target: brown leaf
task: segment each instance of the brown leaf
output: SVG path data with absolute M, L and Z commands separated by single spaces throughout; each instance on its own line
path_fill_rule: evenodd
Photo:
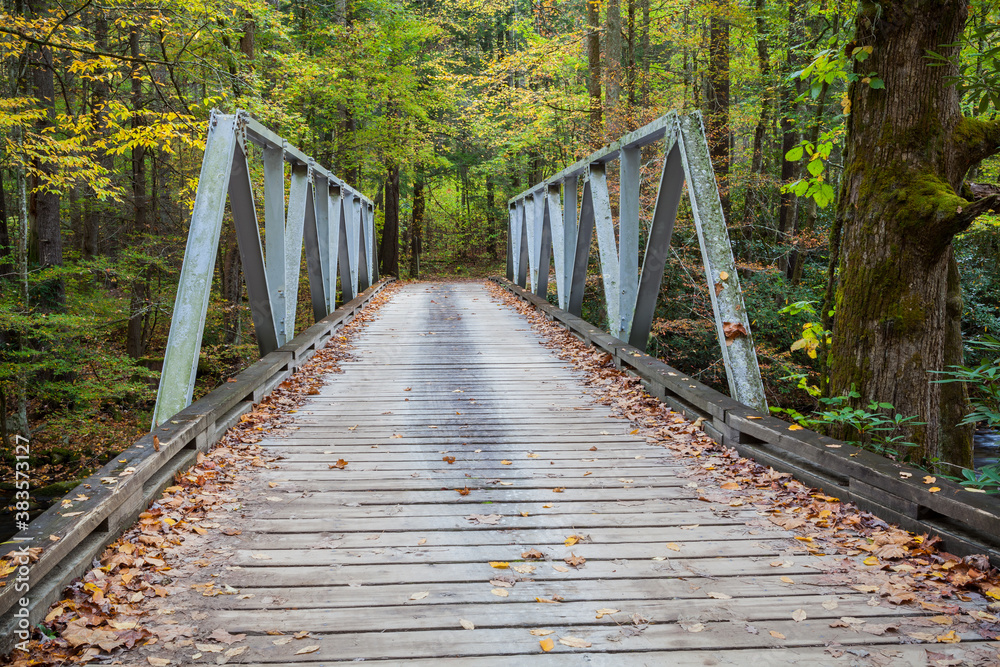
M 320 645 L 310 645 L 296 651 L 295 655 L 307 654 L 316 652 L 320 649 Z
M 329 466 L 330 468 L 345 469 L 349 462 L 343 459 L 339 459 L 336 463 Z
M 564 558 L 564 561 L 575 568 L 578 568 L 583 565 L 586 561 L 586 559 L 571 553 L 571 556 Z
M 469 487 L 465 487 L 461 489 L 455 489 L 460 495 L 465 496 L 469 495 L 470 491 Z
M 210 634 L 208 638 L 230 645 L 236 642 L 242 641 L 246 638 L 246 634 L 231 634 L 222 628 L 218 628 Z
M 153 437 L 153 441 L 154 451 L 159 452 L 161 447 L 160 440 L 158 436 L 154 435 Z
M 540 559 L 544 558 L 544 554 L 536 549 L 532 548 L 525 552 L 522 552 L 521 557 L 524 559 Z
M 570 636 L 568 637 L 559 638 L 559 643 L 574 648 L 588 648 L 592 646 L 591 643 L 583 639 Z
M 727 346 L 737 339 L 737 338 L 747 336 L 748 333 L 743 323 L 723 322 L 723 331 Z
M 449 464 L 454 464 L 456 460 L 454 456 L 444 456 L 442 460 Z

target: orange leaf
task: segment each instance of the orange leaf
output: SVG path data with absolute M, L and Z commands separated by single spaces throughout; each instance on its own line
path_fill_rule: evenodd
M 543 652 L 547 652 L 551 651 L 554 647 L 554 642 L 552 638 L 546 638 L 539 641 L 540 646 Z
M 740 487 L 738 483 L 734 482 L 727 482 L 723 484 L 722 483 L 721 488 L 727 490 L 738 490 Z

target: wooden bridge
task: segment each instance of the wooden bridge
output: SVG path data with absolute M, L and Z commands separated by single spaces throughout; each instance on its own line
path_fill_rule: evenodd
M 700 665 L 710 664 L 913 665 L 996 664 L 1000 620 L 986 604 L 1000 589 L 976 587 L 988 558 L 999 563 L 1000 503 L 941 480 L 930 494 L 917 471 L 765 415 L 752 343 L 723 224 L 705 187 L 691 186 L 692 206 L 700 211 L 706 274 L 720 280 L 710 292 L 734 398 L 724 396 L 645 354 L 639 343 L 651 317 L 681 184 L 698 178 L 705 141 L 691 120 L 662 119 L 511 201 L 510 275 L 514 281 L 395 284 L 377 280 L 373 221 L 368 200 L 249 120 L 228 116 L 213 125 L 205 162 L 226 171 L 224 180 L 203 172 L 179 296 L 168 359 L 154 429 L 15 537 L 30 557 L 0 587 L 3 639 L 10 648 L 20 631 L 47 616 L 75 626 L 91 661 L 105 648 L 125 664 L 330 664 L 363 660 L 379 664 Z M 253 312 L 262 354 L 260 361 L 201 400 L 189 403 L 215 253 L 203 243 L 218 233 L 227 192 L 238 228 Z M 202 465 L 215 442 L 239 442 L 227 429 L 253 417 L 255 406 L 286 380 L 312 376 L 311 358 L 326 345 L 344 346 L 343 326 L 352 321 L 351 353 L 300 406 L 280 400 L 282 429 L 261 442 L 270 456 L 234 476 L 235 486 L 193 497 L 211 512 L 192 520 L 171 513 L 187 501 L 157 500 L 188 465 Z M 615 241 L 603 164 L 622 158 L 622 212 L 637 194 L 636 151 L 657 137 L 670 139 L 642 271 L 628 255 L 639 228 L 623 221 Z M 124 601 L 103 581 L 114 565 L 93 566 L 104 550 L 152 503 L 139 542 L 156 546 L 141 586 Z M 612 335 L 578 317 L 591 237 L 598 233 Z M 102 630 L 69 605 L 47 611 L 74 579 L 133 615 Z M 837 497 L 912 530 L 940 535 L 950 551 L 986 558 L 941 557 L 917 538 L 867 515 L 878 534 L 825 520 L 841 507 Z M 268 251 L 264 262 L 247 163 L 247 141 L 264 145 L 265 176 L 283 200 L 265 202 Z M 294 327 L 299 258 L 304 238 L 315 325 L 296 335 Z M 286 222 L 284 199 L 282 159 L 294 161 Z M 147 634 L 127 652 L 116 642 L 139 624 Z M 553 254 L 559 308 L 544 299 Z M 579 225 L 575 216 L 575 179 L 587 167 Z M 171 547 L 147 534 L 164 521 Z M 338 278 L 347 303 L 333 309 Z M 378 311 L 358 318 L 380 292 Z M 18 590 L 22 576 L 31 591 L 29 601 Z M 787 504 L 789 488 L 806 504 Z

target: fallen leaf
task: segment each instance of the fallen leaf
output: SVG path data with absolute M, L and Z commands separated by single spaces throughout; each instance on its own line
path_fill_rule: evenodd
M 251 553 L 251 558 L 258 560 L 271 560 L 271 555 L 256 553 L 258 554 Z M 147 560 L 148 562 L 148 557 Z
M 560 601 L 554 598 L 550 599 L 548 598 L 536 597 L 535 600 L 540 603 L 551 603 L 556 604 Z
M 409 600 L 419 600 L 429 597 L 429 591 L 424 591 L 422 592 L 418 592 L 411 594 Z
M 469 487 L 465 487 L 461 489 L 455 489 L 460 495 L 465 496 L 469 495 L 470 491 Z
M 588 648 L 592 646 L 591 643 L 583 639 L 569 636 L 571 637 L 564 637 L 559 639 L 559 643 L 574 648 Z
M 709 598 L 724 600 L 732 599 L 732 596 L 723 593 L 715 592 L 708 592 L 707 594 Z
M 936 482 L 936 478 L 937 477 L 929 475 L 925 475 L 922 480 L 924 484 L 932 484 Z
M 749 335 L 745 326 L 741 323 L 727 322 L 723 322 L 723 331 L 727 345 L 729 345 L 738 338 Z
M 456 460 L 454 456 L 444 456 L 442 460 L 449 464 L 454 464 Z
M 248 650 L 248 647 L 244 646 L 242 647 L 237 647 L 231 648 L 225 652 L 225 657 L 229 658 L 237 656 Z
M 503 465 L 512 465 L 513 462 L 510 460 L 502 460 L 501 463 Z
M 935 493 L 940 491 L 941 489 L 938 487 L 931 487 L 928 489 L 929 493 Z
M 536 570 L 536 566 L 524 564 L 526 565 L 511 565 L 511 569 L 521 574 L 531 574 Z
M 804 427 L 803 427 L 799 425 L 792 425 L 787 429 L 791 431 L 804 430 Z
M 704 630 L 705 626 L 699 622 L 691 624 L 682 624 L 682 626 L 686 631 L 694 633 L 700 632 Z
M 722 484 L 720 488 L 727 490 L 736 490 L 740 489 L 739 483 L 734 482 L 727 482 Z
M 961 641 L 960 637 L 954 630 L 950 630 L 947 634 L 935 637 L 937 642 L 946 643 L 957 643 Z
M 291 642 L 294 639 L 290 636 L 286 637 L 283 637 L 279 639 L 272 640 L 272 644 L 277 645 L 283 645 Z
M 566 546 L 571 546 L 577 544 L 581 540 L 581 536 L 575 534 L 570 536 L 565 539 L 564 544 Z
M 500 561 L 492 561 L 488 563 L 492 568 L 499 569 L 509 569 L 509 563 Z
M 501 597 L 508 597 L 509 594 L 507 590 L 502 588 L 494 588 L 490 590 L 492 594 Z
M 469 630 L 474 630 L 476 626 L 472 622 L 465 619 L 460 619 L 460 624 L 464 629 Z
M 320 649 L 320 645 L 310 645 L 296 651 L 295 655 L 307 654 L 316 652 Z
M 561 493 L 565 491 L 565 488 L 563 487 L 557 487 L 553 489 L 553 492 L 557 493 Z
M 823 608 L 830 610 L 836 609 L 838 606 L 838 602 L 833 599 L 827 599 L 822 604 Z
M 554 570 L 563 573 L 569 572 L 569 569 L 566 567 L 561 565 L 557 565 L 553 564 L 552 566 Z
M 596 619 L 600 620 L 605 616 L 621 612 L 617 609 L 604 608 L 596 610 Z
M 344 469 L 348 464 L 347 460 L 342 459 L 338 459 L 336 463 L 329 466 L 331 468 Z
M 794 580 L 789 577 L 785 576 L 783 576 L 779 579 L 783 582 L 789 584 L 794 584 Z
M 218 628 L 210 634 L 208 638 L 230 645 L 243 640 L 246 638 L 246 634 L 231 634 L 222 628 Z
M 675 552 L 679 552 L 681 548 L 679 544 L 673 543 L 667 543 L 665 547 Z
M 802 609 L 796 609 L 792 614 L 792 618 L 794 621 L 799 622 L 806 620 L 808 614 Z
M 146 657 L 149 664 L 155 667 L 164 667 L 170 664 L 171 660 L 163 658 L 158 658 L 149 656 L 151 657 Z
M 525 552 L 522 552 L 521 557 L 525 559 L 542 559 L 544 556 L 544 554 L 536 549 L 533 548 Z
M 529 633 L 535 636 L 547 636 L 553 634 L 555 630 L 547 629 L 530 629 Z
M 773 630 L 768 633 L 773 637 L 779 639 L 783 639 L 787 638 L 781 633 Z
M 547 638 L 539 641 L 540 646 L 543 652 L 547 652 L 551 651 L 554 647 L 554 642 L 551 638 Z
M 564 561 L 575 568 L 578 568 L 583 565 L 586 561 L 586 559 L 572 553 L 569 557 L 564 558 Z

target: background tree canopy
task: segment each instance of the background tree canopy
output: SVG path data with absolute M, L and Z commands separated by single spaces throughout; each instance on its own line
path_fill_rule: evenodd
M 932 383 L 930 372 L 980 364 L 990 347 L 963 345 L 1000 327 L 1000 219 L 992 212 L 997 199 L 998 9 L 996 2 L 715 0 L 410 0 L 257 1 L 3 0 L 0 24 L 0 430 L 33 438 L 38 486 L 78 478 L 121 450 L 149 425 L 210 109 L 245 110 L 376 199 L 382 273 L 405 276 L 498 274 L 506 252 L 506 199 L 609 141 L 673 109 L 702 110 L 771 404 L 800 420 L 928 465 L 972 464 L 964 386 L 982 403 L 990 392 L 975 382 Z M 693 225 L 682 205 L 649 350 L 718 389 L 726 387 Z M 256 354 L 232 224 L 222 239 L 196 392 L 204 393 L 244 367 Z M 663 151 L 644 150 L 641 224 L 647 230 Z M 591 271 L 584 315 L 603 323 L 600 278 Z M 837 400 L 855 416 L 823 419 L 820 400 Z

